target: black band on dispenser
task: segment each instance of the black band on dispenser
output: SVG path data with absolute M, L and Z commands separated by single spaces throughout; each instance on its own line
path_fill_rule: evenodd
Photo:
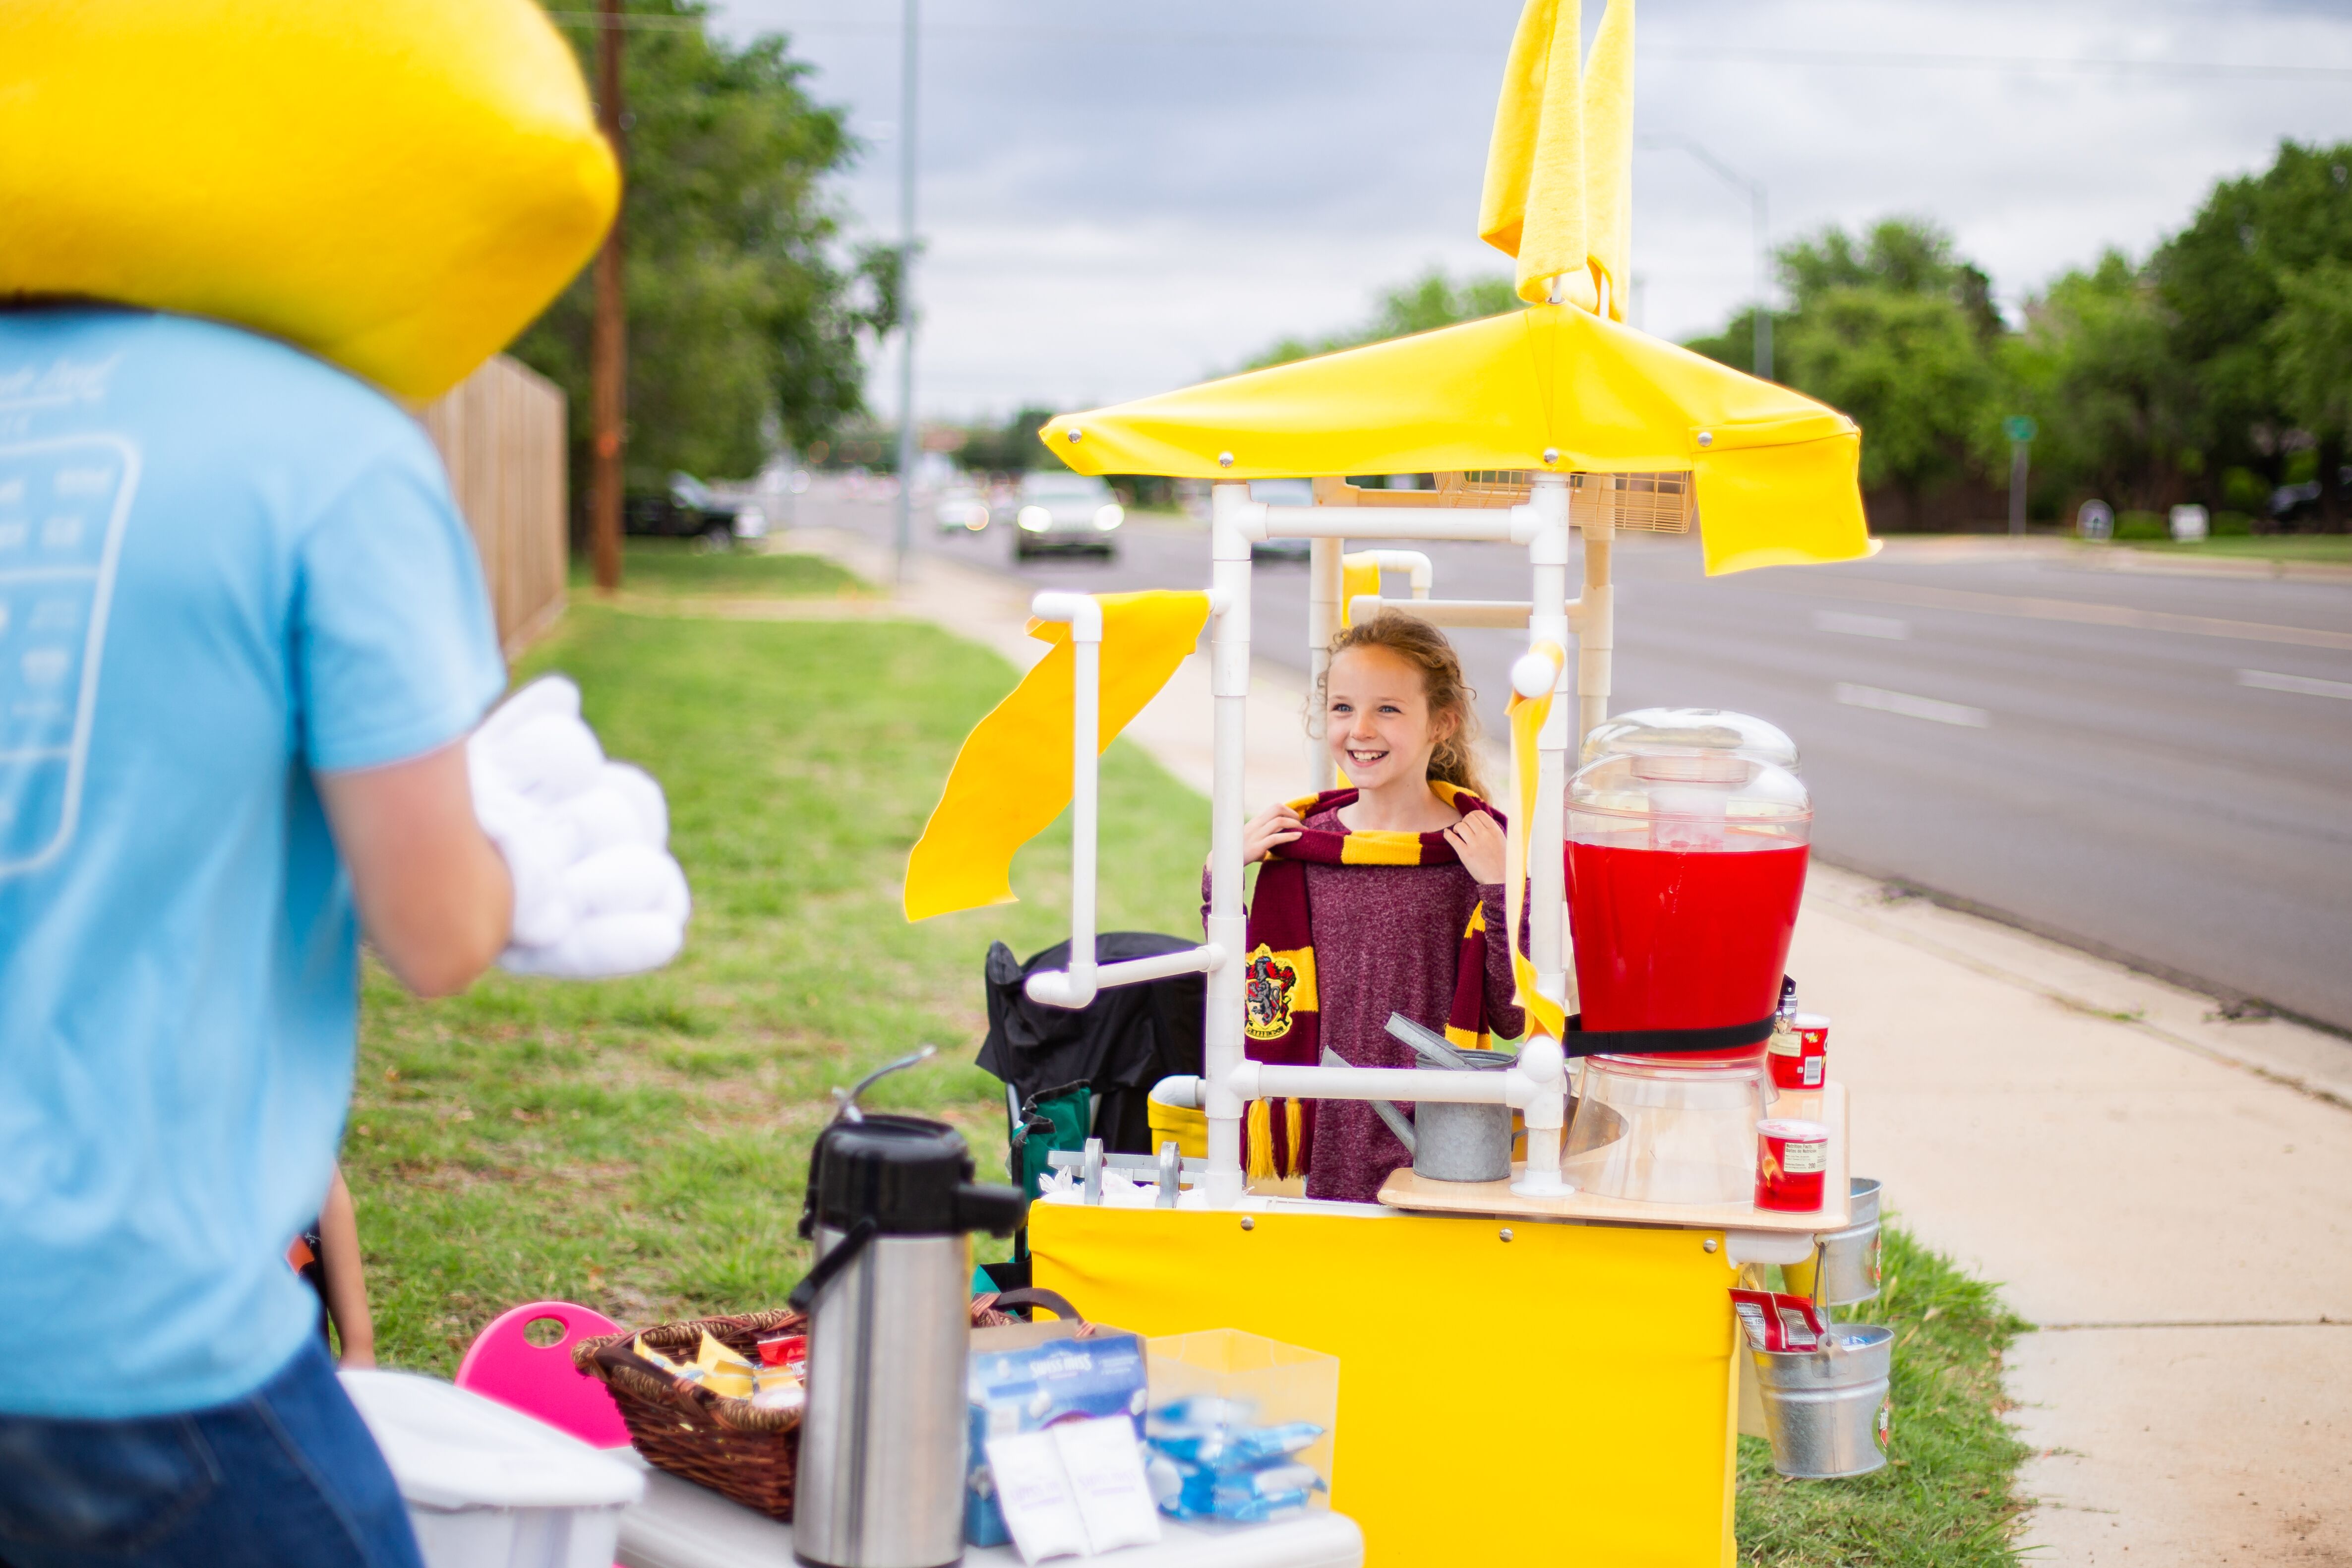
M 1562 1045 L 1565 1055 L 1571 1058 L 1604 1054 L 1676 1054 L 1733 1049 L 1769 1040 L 1779 1016 L 1777 1013 L 1753 1023 L 1696 1028 L 1587 1032 L 1582 1029 L 1580 1014 L 1570 1016 Z

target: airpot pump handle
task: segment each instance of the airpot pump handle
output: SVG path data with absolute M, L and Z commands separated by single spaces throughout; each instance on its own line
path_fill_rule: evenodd
M 954 1202 L 957 1228 L 966 1231 L 984 1231 L 998 1237 L 1009 1237 L 1025 1222 L 1029 1203 L 1022 1189 L 1003 1184 L 964 1183 L 955 1188 Z
M 786 1301 L 793 1310 L 807 1314 L 824 1288 L 849 1266 L 877 1235 L 878 1228 L 871 1217 L 858 1220 L 834 1247 L 825 1253 L 805 1277 L 793 1288 Z

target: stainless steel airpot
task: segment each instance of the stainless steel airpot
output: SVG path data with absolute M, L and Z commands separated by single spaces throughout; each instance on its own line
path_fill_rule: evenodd
M 962 1558 L 971 1231 L 1009 1235 L 1025 1216 L 1026 1200 L 1017 1188 L 972 1182 L 975 1165 L 961 1135 L 948 1124 L 909 1116 L 858 1112 L 854 1094 L 815 1143 L 800 1232 L 814 1241 L 818 1262 L 793 1293 L 792 1304 L 811 1314 L 806 1405 L 802 1428 L 793 1542 L 797 1560 L 824 1568 L 942 1568 Z

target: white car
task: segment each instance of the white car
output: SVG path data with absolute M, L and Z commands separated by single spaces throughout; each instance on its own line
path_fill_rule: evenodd
M 951 533 L 960 530 L 976 532 L 985 530 L 990 521 L 990 506 L 979 488 L 967 484 L 958 484 L 946 489 L 937 505 L 935 514 L 939 531 L 942 533 Z
M 1015 555 L 1021 561 L 1045 554 L 1093 554 L 1108 559 L 1117 555 L 1114 536 L 1125 519 L 1124 510 L 1104 479 L 1062 470 L 1027 472 L 1020 481 Z

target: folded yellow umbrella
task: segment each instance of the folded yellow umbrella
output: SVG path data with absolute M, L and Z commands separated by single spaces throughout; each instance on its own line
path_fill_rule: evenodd
M 1053 822 L 1070 803 L 1073 780 L 1072 721 L 1076 661 L 1067 624 L 1032 620 L 1028 633 L 1054 647 L 965 740 L 939 803 L 910 856 L 903 897 L 908 921 L 1013 900 L 1008 873 L 1015 852 Z M 1151 591 L 1095 596 L 1103 612 L 1098 718 L 1100 745 L 1107 748 L 1195 647 L 1209 614 L 1209 596 L 1203 592 Z
M 1577 0 L 1528 0 L 1514 37 L 1490 145 L 1479 219 L 1480 237 L 1517 259 L 1516 291 L 1530 303 L 1547 299 L 1549 280 L 1558 278 L 1560 300 L 1598 310 L 1606 288 L 1606 315 L 1622 321 L 1630 265 L 1633 31 L 1633 0 L 1612 0 L 1603 17 L 1589 67 L 1578 69 L 1580 16 Z
M 1857 483 L 1860 430 L 1843 415 L 1787 388 L 1764 382 L 1622 325 L 1624 282 L 1629 279 L 1633 28 L 1632 0 L 1610 0 L 1589 64 L 1579 69 L 1579 0 L 1527 0 L 1514 40 L 1493 132 L 1480 211 L 1480 235 L 1518 260 L 1517 289 L 1532 308 L 1052 420 L 1040 438 L 1080 472 L 1147 474 L 1218 479 L 1412 472 L 1694 473 L 1707 572 L 1859 558 L 1871 551 Z

